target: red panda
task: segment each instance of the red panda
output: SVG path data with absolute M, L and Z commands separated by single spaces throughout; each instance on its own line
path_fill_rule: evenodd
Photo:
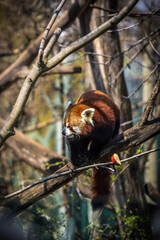
M 78 167 L 92 163 L 89 161 L 96 159 L 105 145 L 118 134 L 120 122 L 120 112 L 118 108 L 114 102 L 105 94 L 97 90 L 96 90 L 86 92 L 80 96 L 74 104 L 70 104 L 66 110 L 63 121 L 63 129 L 62 133 L 67 139 L 67 143 L 69 148 L 71 161 L 75 167 Z M 104 168 L 94 169 L 92 180 L 92 206 L 94 211 L 97 208 L 103 207 L 107 200 L 107 196 L 111 190 L 111 182 L 110 171 Z

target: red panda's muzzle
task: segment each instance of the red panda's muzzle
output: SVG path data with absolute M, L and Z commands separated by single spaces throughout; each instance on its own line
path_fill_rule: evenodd
M 64 137 L 71 138 L 75 137 L 75 133 L 69 129 L 65 127 L 63 127 L 62 133 Z

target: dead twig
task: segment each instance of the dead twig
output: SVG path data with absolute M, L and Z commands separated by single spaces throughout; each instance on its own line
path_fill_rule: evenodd
M 66 1 L 67 0 L 62 0 L 55 11 L 54 12 L 52 17 L 50 21 L 47 26 L 42 38 L 39 49 L 38 56 L 38 60 L 37 62 L 39 66 L 42 62 L 44 51 L 45 46 L 47 38 L 48 35 L 50 30 L 56 19 L 63 6 Z
M 56 118 L 49 119 L 41 123 L 36 124 L 34 127 L 28 128 L 23 129 L 23 132 L 30 132 L 34 131 L 39 130 L 49 125 L 53 124 L 61 119 L 60 117 L 54 117 Z
M 125 100 L 124 101 L 130 98 L 138 91 L 139 91 L 139 90 L 144 84 L 144 83 L 148 81 L 153 74 L 154 74 L 158 67 L 158 65 L 156 65 L 153 70 L 152 70 L 144 81 L 142 81 L 142 83 L 132 92 L 126 97 L 124 95 Z
M 146 106 L 140 120 L 139 125 L 139 126 L 143 126 L 147 121 L 151 111 L 152 110 L 157 96 L 160 91 L 160 76 L 159 76 L 155 85 L 152 91 L 152 93 L 148 101 L 147 102 Z
M 45 58 L 43 59 L 47 58 L 50 52 L 53 48 L 59 37 L 62 31 L 60 28 L 57 28 L 53 34 L 44 50 L 43 58 Z

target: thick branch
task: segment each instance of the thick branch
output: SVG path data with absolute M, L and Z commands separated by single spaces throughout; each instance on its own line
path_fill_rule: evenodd
M 33 204 L 39 200 L 54 192 L 61 187 L 83 172 L 83 171 L 78 172 L 80 173 L 74 172 L 70 175 L 61 176 L 55 179 L 51 179 L 45 182 L 39 184 L 33 187 L 14 197 L 4 201 L 0 209 L 0 216 L 9 218 L 13 217 L 21 212 L 25 209 Z M 137 125 L 126 131 L 122 134 L 118 135 L 104 150 L 101 154 L 101 158 L 97 159 L 96 162 L 101 161 L 104 157 L 106 158 L 110 156 L 115 152 L 119 152 L 138 145 L 146 141 L 152 137 L 160 133 L 160 118 L 158 118 L 153 121 L 148 122 L 142 128 Z M 70 168 L 74 168 L 70 162 L 69 164 L 65 166 L 56 172 L 56 174 L 62 172 L 66 171 Z
M 82 71 L 82 67 L 77 65 L 78 66 L 74 65 L 62 65 L 58 66 L 48 71 L 41 75 L 44 76 L 54 74 L 74 74 L 81 73 Z M 15 79 L 23 79 L 21 78 L 25 79 L 27 75 L 28 75 L 30 71 L 28 67 L 23 67 L 19 69 L 16 74 Z
M 9 138 L 6 142 L 6 146 L 7 146 L 13 150 L 15 155 L 21 160 L 25 162 L 27 164 L 44 173 L 48 173 L 52 171 L 46 171 L 46 163 L 51 161 L 51 162 L 57 161 L 59 161 L 63 159 L 67 159 L 63 156 L 59 155 L 56 153 L 45 147 L 39 143 L 35 141 L 16 129 L 16 135 L 12 137 Z M 2 127 L 4 123 L 4 119 L 3 121 L 0 117 L 0 127 Z
M 118 14 L 110 19 L 106 22 L 101 25 L 95 30 L 91 32 L 79 40 L 73 43 L 63 50 L 53 58 L 47 62 L 46 69 L 43 70 L 48 70 L 51 68 L 52 68 L 57 65 L 64 60 L 67 56 L 83 47 L 85 45 L 89 43 L 104 33 L 108 30 L 112 28 L 116 25 L 123 19 L 127 16 L 127 15 L 132 9 L 138 1 L 139 0 L 131 0 L 128 5 L 123 8 L 122 9 Z
M 148 182 L 145 186 L 146 193 L 150 198 L 151 199 L 157 203 L 159 204 L 160 200 L 160 193 L 156 190 L 158 189 L 154 189 L 156 188 L 152 185 L 153 184 L 149 182 L 149 184 Z

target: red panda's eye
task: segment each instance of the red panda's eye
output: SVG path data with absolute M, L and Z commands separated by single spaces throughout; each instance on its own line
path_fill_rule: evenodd
M 66 125 L 67 128 L 70 128 L 70 124 L 68 122 Z

